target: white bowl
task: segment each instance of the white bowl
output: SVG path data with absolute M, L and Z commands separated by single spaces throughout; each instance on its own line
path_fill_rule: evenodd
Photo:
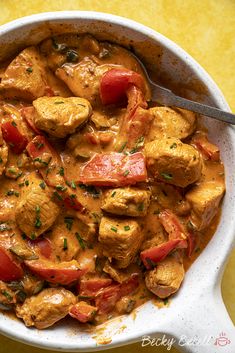
M 220 345 L 213 345 L 223 331 L 231 341 L 226 347 L 226 353 L 235 352 L 235 329 L 228 315 L 221 298 L 220 282 L 226 260 L 234 244 L 235 214 L 235 182 L 234 178 L 235 162 L 235 135 L 232 127 L 208 118 L 204 118 L 204 123 L 208 127 L 210 138 L 220 147 L 222 159 L 226 169 L 226 181 L 227 191 L 223 202 L 222 213 L 220 223 L 214 236 L 204 251 L 193 264 L 187 273 L 183 284 L 177 295 L 173 299 L 169 308 L 158 309 L 151 301 L 136 310 L 136 318 L 132 315 L 123 317 L 119 320 L 115 320 L 105 325 L 104 331 L 95 333 L 86 333 L 78 323 L 65 320 L 60 324 L 42 331 L 26 328 L 22 322 L 12 319 L 5 314 L 0 314 L 0 332 L 5 335 L 28 344 L 49 349 L 65 351 L 88 351 L 105 349 L 126 344 L 140 340 L 143 336 L 162 337 L 163 333 L 169 335 L 182 350 L 193 353 L 200 352 L 207 353 L 221 351 Z M 166 85 L 181 94 L 229 111 L 229 107 L 220 91 L 214 82 L 195 60 L 174 43 L 160 34 L 136 22 L 123 18 L 103 13 L 70 11 L 72 12 L 54 12 L 35 15 L 19 19 L 2 26 L 0 30 L 0 43 L 1 47 L 0 60 L 31 44 L 35 44 L 48 36 L 61 32 L 88 32 L 101 39 L 107 39 L 134 49 L 147 65 L 156 70 L 159 79 L 165 81 Z M 194 345 L 192 341 L 184 345 L 182 334 L 189 340 L 195 340 Z M 102 338 L 111 343 L 105 345 L 99 344 Z M 148 339 L 143 342 L 147 345 Z

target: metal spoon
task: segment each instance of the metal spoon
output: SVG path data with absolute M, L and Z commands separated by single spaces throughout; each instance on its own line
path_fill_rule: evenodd
M 151 89 L 152 95 L 152 101 L 155 101 L 162 105 L 167 106 L 173 106 L 183 108 L 203 115 L 225 122 L 235 125 L 235 114 L 230 113 L 217 108 L 213 107 L 200 103 L 186 99 L 176 95 L 170 90 L 159 85 L 153 82 L 150 78 L 146 69 L 144 65 L 137 56 L 133 54 L 133 55 L 139 63 L 143 70 L 145 74 Z

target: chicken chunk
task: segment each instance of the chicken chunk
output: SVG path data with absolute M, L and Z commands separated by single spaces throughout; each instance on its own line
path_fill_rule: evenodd
M 225 190 L 224 183 L 216 181 L 204 181 L 199 184 L 194 186 L 191 190 L 186 193 L 186 198 L 190 204 L 192 208 L 191 215 L 191 220 L 193 224 L 198 230 L 202 230 L 206 228 L 210 223 L 216 214 L 218 210 L 219 204 L 224 194 Z
M 195 113 L 183 109 L 177 108 L 172 109 L 168 107 L 154 107 L 149 110 L 154 117 L 150 131 L 148 135 L 148 140 L 151 141 L 157 139 L 162 139 L 162 137 L 174 137 L 180 139 L 184 139 L 193 133 L 195 128 L 196 118 Z
M 3 92 L 4 96 L 15 98 L 20 98 L 31 101 L 35 99 L 44 95 L 46 90 L 47 86 L 46 72 L 42 60 L 38 51 L 35 47 L 28 47 L 21 52 L 10 64 L 7 68 L 2 78 L 0 87 Z
M 89 231 L 87 226 L 77 219 L 71 216 L 67 216 L 63 217 L 62 216 L 57 219 L 55 224 L 52 228 L 50 233 L 48 235 L 51 242 L 53 246 L 54 254 L 59 257 L 61 261 L 69 261 L 76 258 L 82 246 L 80 245 L 76 235 L 79 234 L 82 240 L 85 235 Z
M 152 270 L 148 271 L 145 277 L 145 282 L 148 289 L 156 295 L 161 298 L 165 298 L 176 292 L 179 288 L 183 280 L 185 271 L 184 270 L 183 263 L 180 257 L 176 254 L 169 256 L 162 261 L 158 263 L 157 267 Z
M 145 216 L 147 212 L 150 200 L 151 193 L 146 190 L 142 190 L 135 188 L 128 187 L 122 188 L 112 189 L 107 192 L 103 201 L 101 208 L 105 211 L 113 214 L 120 215 L 124 215 L 128 216 L 137 217 Z
M 20 199 L 16 207 L 15 214 L 15 218 L 18 226 L 26 235 L 32 239 L 34 239 L 43 233 L 50 228 L 56 219 L 59 213 L 59 208 L 56 203 L 52 200 L 50 190 L 47 188 L 43 190 L 39 185 L 40 183 L 40 179 L 36 179 L 29 184 L 26 192 L 22 194 Z
M 8 147 L 4 141 L 2 145 L 0 145 L 0 174 L 1 176 L 3 172 L 4 172 L 6 164 L 7 164 L 8 156 Z
M 47 132 L 51 135 L 57 137 L 62 138 L 69 134 L 74 133 L 77 128 L 87 120 L 91 113 L 91 107 L 90 103 L 86 99 L 74 97 L 65 98 L 57 97 L 41 97 L 34 101 L 33 105 L 37 113 L 34 116 L 34 123 L 37 128 Z
M 115 259 L 118 268 L 123 268 L 127 267 L 131 263 L 132 263 L 140 247 L 143 237 L 142 232 L 137 222 L 129 218 L 125 219 L 121 219 L 105 217 L 102 217 L 99 230 L 99 240 L 103 247 L 103 252 L 104 256 Z
M 190 145 L 182 143 L 179 139 L 173 138 L 163 138 L 147 143 L 145 146 L 145 153 L 147 165 L 147 168 L 152 174 L 157 179 L 183 188 L 197 181 L 200 177 L 203 163 L 202 158 L 198 151 Z
M 69 312 L 70 307 L 76 303 L 76 297 L 69 291 L 63 288 L 47 288 L 42 291 L 37 295 L 26 299 L 23 305 L 18 305 L 16 308 L 16 313 L 17 317 L 22 318 L 26 326 L 34 326 L 38 329 L 43 329 L 48 327 L 52 325 L 66 316 Z
M 73 65 L 66 63 L 56 70 L 56 74 L 60 79 L 66 83 L 75 96 L 82 97 L 89 100 L 93 106 L 99 97 L 99 91 L 100 79 L 103 73 L 117 66 L 110 64 L 98 65 L 91 57 L 86 57 L 75 65 Z

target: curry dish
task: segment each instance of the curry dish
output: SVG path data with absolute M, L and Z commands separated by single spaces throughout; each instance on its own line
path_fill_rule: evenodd
M 206 130 L 202 127 L 194 113 L 181 109 L 159 106 L 151 100 L 151 93 L 146 80 L 137 61 L 128 50 L 107 42 L 99 42 L 89 35 L 63 34 L 45 40 L 37 46 L 27 47 L 16 56 L 1 64 L 0 103 L 1 128 L 0 148 L 0 306 L 2 311 L 12 311 L 28 326 L 34 326 L 39 329 L 47 328 L 68 315 L 83 323 L 99 324 L 115 316 L 128 313 L 151 298 L 156 298 L 165 305 L 168 297 L 177 292 L 183 281 L 186 269 L 202 250 L 214 232 L 218 223 L 220 203 L 225 191 L 223 166 L 218 147 L 208 141 Z

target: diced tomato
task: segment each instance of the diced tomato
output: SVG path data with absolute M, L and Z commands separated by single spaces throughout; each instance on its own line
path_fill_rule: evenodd
M 138 276 L 132 276 L 129 281 L 124 282 L 121 284 L 114 284 L 100 290 L 97 295 L 95 299 L 95 304 L 101 314 L 110 312 L 114 307 L 116 303 L 121 297 L 132 294 L 137 288 L 138 288 L 139 284 Z
M 71 307 L 69 311 L 69 315 L 74 318 L 83 323 L 85 323 L 92 320 L 94 317 L 97 311 L 97 308 L 94 306 L 92 306 L 87 303 L 83 301 L 81 301 Z
M 29 126 L 35 133 L 40 135 L 41 133 L 39 129 L 35 126 L 33 117 L 35 113 L 35 108 L 32 106 L 28 106 L 30 107 L 23 107 L 21 110 L 21 114 L 22 116 L 25 120 Z
M 196 133 L 195 137 L 192 142 L 202 154 L 203 155 L 205 159 L 209 159 L 213 161 L 219 161 L 220 159 L 220 153 L 219 148 L 215 145 L 209 142 L 206 136 L 204 135 L 199 135 L 198 137 Z
M 23 277 L 23 271 L 21 266 L 19 262 L 14 259 L 12 254 L 6 249 L 4 247 L 0 246 L 0 280 L 5 281 L 12 281 L 17 280 Z
M 82 279 L 80 282 L 79 295 L 86 296 L 94 296 L 102 289 L 111 285 L 112 281 L 111 279 L 107 278 L 93 278 L 91 279 Z
M 41 278 L 51 283 L 59 284 L 63 285 L 67 285 L 77 280 L 86 273 L 86 269 L 81 269 L 77 261 L 73 260 L 68 262 L 63 262 L 57 263 L 44 259 L 40 259 L 38 260 L 25 261 L 26 266 L 35 274 Z
M 144 90 L 144 82 L 143 77 L 139 74 L 133 71 L 125 69 L 113 69 L 104 73 L 101 79 L 100 84 L 100 93 L 102 104 L 106 105 L 109 104 L 115 104 L 121 101 L 125 98 L 127 89 L 131 86 L 136 86 L 142 90 Z
M 182 240 L 178 239 L 173 239 L 175 240 L 170 240 L 157 246 L 148 249 L 143 251 L 140 253 L 140 257 L 144 264 L 147 269 L 151 269 L 153 267 L 159 262 L 163 260 L 172 250 L 176 249 Z
M 3 138 L 5 141 L 5 142 L 9 144 L 11 148 L 14 153 L 18 154 L 22 153 L 24 149 L 25 149 L 28 142 L 26 137 L 23 135 L 21 133 L 13 121 L 9 121 L 2 124 L 1 127 Z
M 40 254 L 46 258 L 50 259 L 52 252 L 52 246 L 50 240 L 47 238 L 39 238 L 35 240 L 29 240 L 29 245 L 39 250 Z
M 42 176 L 45 181 L 49 186 L 64 185 L 65 183 L 64 177 L 60 175 L 60 169 L 62 164 L 59 156 L 54 149 L 49 143 L 43 135 L 37 135 L 33 140 L 29 142 L 26 148 L 29 155 L 33 160 L 41 160 L 42 166 L 39 170 Z M 44 160 L 46 155 L 46 162 Z
M 139 279 L 138 275 L 132 275 L 130 279 L 129 280 L 122 283 L 120 289 L 120 297 L 122 297 L 128 295 L 132 293 L 138 288 L 139 284 Z
M 111 152 L 110 153 L 96 154 L 85 164 L 81 170 L 80 175 L 80 182 L 90 185 L 105 186 L 123 186 L 136 184 L 138 182 L 146 181 L 147 177 L 147 173 L 145 163 L 145 159 L 143 154 L 139 152 L 131 155 L 126 155 L 121 153 Z
M 137 150 L 141 149 L 143 147 L 144 143 L 144 139 L 147 135 L 150 129 L 153 118 L 153 115 L 150 114 L 148 110 L 146 110 L 140 107 L 138 107 L 135 111 L 132 117 L 127 126 L 127 147 L 129 148 L 133 148 Z
M 50 86 L 46 86 L 44 94 L 49 97 L 51 97 L 55 96 L 55 92 L 53 90 Z
M 83 212 L 85 209 L 83 205 L 78 201 L 76 197 L 72 196 L 75 194 L 71 193 L 70 195 L 65 197 L 63 201 L 66 207 L 66 208 L 70 209 L 74 209 L 74 210 Z M 62 195 L 61 195 L 62 197 L 64 196 Z
M 159 219 L 164 228 L 169 235 L 169 240 L 172 240 L 179 239 L 184 241 L 180 242 L 178 247 L 185 248 L 187 247 L 187 243 L 188 233 L 175 214 L 171 211 L 167 209 L 166 209 L 159 214 Z
M 140 107 L 144 109 L 146 109 L 148 106 L 141 89 L 133 85 L 129 87 L 126 93 L 127 95 L 128 102 L 126 115 L 125 117 L 125 121 L 126 121 L 130 120 L 138 107 Z

